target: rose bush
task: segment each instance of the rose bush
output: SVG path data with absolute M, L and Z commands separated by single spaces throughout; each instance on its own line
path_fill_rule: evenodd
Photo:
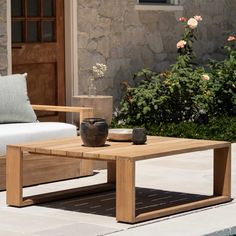
M 184 32 L 181 38 L 176 45 L 178 55 L 175 62 L 167 72 L 158 73 L 145 68 L 134 75 L 134 80 L 139 79 L 135 87 L 131 87 L 127 82 L 123 83 L 124 97 L 121 102 L 121 106 L 116 112 L 114 123 L 126 126 L 145 126 L 150 129 L 150 124 L 155 125 L 167 123 L 194 122 L 206 124 L 210 118 L 219 115 L 225 114 L 226 109 L 229 115 L 236 110 L 235 106 L 236 102 L 235 92 L 236 88 L 236 51 L 234 46 L 235 40 L 235 36 L 231 35 L 227 40 L 231 45 L 224 46 L 228 53 L 227 59 L 219 62 L 215 61 L 211 61 L 208 67 L 198 66 L 195 61 L 195 56 L 193 48 L 193 44 L 197 40 L 196 33 L 198 26 L 202 20 L 201 16 L 197 15 L 189 19 L 183 17 L 179 18 L 179 22 L 183 24 Z
M 236 39 L 234 35 L 230 35 L 227 40 L 228 44 L 224 48 L 227 53 L 227 57 L 224 61 L 219 61 L 211 60 L 209 66 L 212 79 L 210 83 L 211 89 L 214 95 L 214 110 L 212 111 L 215 115 L 217 114 L 221 114 L 236 115 L 236 50 L 235 45 Z

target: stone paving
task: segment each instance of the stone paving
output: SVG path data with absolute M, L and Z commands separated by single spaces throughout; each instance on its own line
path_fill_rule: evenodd
M 0 236 L 75 236 L 80 235 L 84 236 L 107 235 L 121 236 L 158 235 L 179 235 L 184 236 L 205 235 L 216 236 L 236 234 L 236 200 L 229 203 L 183 213 L 163 218 L 156 219 L 136 224 L 131 224 L 117 223 L 113 215 L 106 214 L 106 206 L 103 212 L 92 213 L 78 207 L 81 203 L 81 199 L 77 198 L 54 202 L 22 208 L 8 207 L 5 202 L 5 192 L 0 192 Z M 146 188 L 180 192 L 186 192 L 192 194 L 211 194 L 212 190 L 212 151 L 200 152 L 138 162 L 137 167 L 137 173 L 136 186 L 142 188 Z M 72 180 L 36 186 L 24 189 L 24 195 L 34 194 L 92 184 L 105 182 L 106 176 L 106 170 L 101 170 L 96 172 L 93 176 Z M 236 199 L 236 169 L 235 165 L 236 157 L 236 144 L 233 144 L 232 155 L 232 196 Z

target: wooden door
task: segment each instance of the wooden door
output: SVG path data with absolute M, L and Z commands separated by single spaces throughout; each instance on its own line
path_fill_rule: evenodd
M 31 104 L 58 105 L 65 105 L 65 81 L 64 42 L 64 7 L 63 0 L 11 0 L 12 28 L 12 69 L 13 73 L 28 73 L 27 79 L 28 93 Z M 37 114 L 47 120 L 64 120 L 64 115 L 60 116 L 56 113 L 44 113 L 46 112 Z

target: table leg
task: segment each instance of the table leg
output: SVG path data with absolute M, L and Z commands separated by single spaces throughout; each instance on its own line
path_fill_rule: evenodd
M 110 183 L 115 183 L 116 181 L 116 162 L 112 161 L 114 162 L 108 161 L 107 164 L 107 182 Z
M 117 221 L 132 223 L 135 222 L 135 162 L 129 159 L 121 158 L 117 158 L 116 165 L 116 217 Z
M 231 192 L 231 146 L 222 148 L 216 149 L 214 149 L 214 195 L 219 196 L 229 196 L 230 198 Z
M 7 148 L 6 167 L 6 177 L 7 175 L 6 182 L 6 187 L 7 203 L 8 205 L 17 206 L 21 206 L 23 203 L 23 173 L 22 175 L 23 167 L 23 154 L 20 148 L 16 147 L 9 147 Z
M 112 177 L 111 173 L 109 178 L 110 182 L 103 184 L 99 184 L 71 189 L 64 190 L 42 194 L 24 197 L 23 194 L 23 153 L 20 147 L 14 146 L 9 146 L 7 152 L 6 163 L 7 161 L 7 169 L 6 173 L 7 181 L 6 186 L 7 204 L 10 206 L 14 206 L 21 207 L 50 201 L 54 200 L 58 200 L 62 199 L 76 196 L 89 194 L 113 190 L 115 187 L 114 183 L 111 183 Z M 111 163 L 111 169 L 115 167 L 115 163 Z M 114 171 L 113 174 L 114 176 Z M 115 177 L 114 180 L 115 182 Z

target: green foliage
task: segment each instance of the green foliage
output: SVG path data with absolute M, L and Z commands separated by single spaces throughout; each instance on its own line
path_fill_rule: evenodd
M 212 78 L 210 82 L 211 88 L 214 94 L 214 111 L 216 114 L 221 113 L 225 113 L 231 115 L 236 115 L 236 50 L 233 43 L 231 46 L 226 46 L 224 47 L 227 52 L 227 58 L 222 61 L 217 61 L 211 60 L 209 65 L 211 74 L 211 78 Z
M 223 140 L 232 142 L 236 142 L 236 116 L 225 116 L 217 117 L 218 116 L 211 118 L 207 124 L 201 124 L 194 122 L 181 122 L 177 123 L 163 122 L 158 124 L 156 123 L 148 123 L 143 125 L 147 130 L 147 135 L 167 136 L 172 137 L 191 138 L 198 139 L 219 140 Z M 115 128 L 127 128 L 127 127 L 131 128 L 134 126 L 127 126 L 124 122 L 123 124 L 119 124 L 113 119 L 111 126 Z
M 175 122 L 196 120 L 200 114 L 207 112 L 209 108 L 207 100 L 211 100 L 211 93 L 207 89 L 207 81 L 202 79 L 201 75 L 204 71 L 202 67 L 196 70 L 192 70 L 188 68 L 182 68 L 177 71 L 160 74 L 157 74 L 146 69 L 135 75 L 136 78 L 142 76 L 143 78 L 137 87 L 132 88 L 130 87 L 126 87 L 124 99 L 122 100 L 118 118 L 120 120 L 125 120 L 126 125 L 141 125 L 146 123 Z
M 228 117 L 223 116 L 221 117 L 215 117 L 209 120 L 209 124 L 199 124 L 192 122 L 182 122 L 177 124 L 175 123 L 165 123 L 150 125 L 146 126 L 149 135 L 167 136 L 174 137 L 190 138 L 199 139 L 223 140 L 232 142 L 236 142 L 236 117 Z
M 184 47 L 180 48 L 176 47 L 178 48 L 177 53 L 178 51 L 178 56 L 175 64 L 172 65 L 172 71 L 177 71 L 180 69 L 188 67 L 191 68 L 192 65 L 194 65 L 195 54 L 193 50 L 193 44 L 196 39 L 197 39 L 195 35 L 195 30 L 192 29 L 186 26 L 188 25 L 184 22 L 185 30 L 184 32 L 181 40 L 182 40 L 187 43 L 186 44 Z

